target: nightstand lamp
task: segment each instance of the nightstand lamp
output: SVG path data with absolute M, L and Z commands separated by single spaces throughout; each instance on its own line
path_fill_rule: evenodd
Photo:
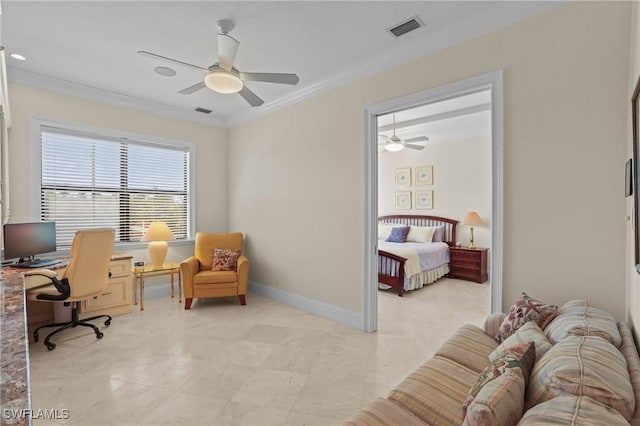
M 473 249 L 475 248 L 474 241 L 474 236 L 473 232 L 474 226 L 478 227 L 482 227 L 486 224 L 475 211 L 467 213 L 460 224 L 470 226 L 470 230 L 471 234 L 470 243 L 468 248 Z
M 168 249 L 167 241 L 175 239 L 171 231 L 166 223 L 162 221 L 153 221 L 150 225 L 140 241 L 149 242 L 149 257 L 153 266 L 156 267 L 161 267 L 164 263 Z

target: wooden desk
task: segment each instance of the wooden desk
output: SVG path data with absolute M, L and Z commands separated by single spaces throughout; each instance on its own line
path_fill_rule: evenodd
M 155 267 L 152 265 L 146 265 L 133 268 L 134 276 L 134 304 L 138 304 L 137 297 L 139 288 L 140 302 L 140 309 L 144 311 L 144 281 L 146 277 L 151 277 L 156 276 L 167 275 L 171 275 L 171 297 L 174 298 L 174 275 L 178 274 L 178 290 L 179 302 L 182 302 L 182 287 L 180 269 L 180 263 L 176 262 L 164 263 L 161 267 Z

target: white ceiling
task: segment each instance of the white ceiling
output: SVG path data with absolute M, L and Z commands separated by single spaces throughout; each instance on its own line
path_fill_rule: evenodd
M 327 1 L 258 1 L 254 2 L 164 1 L 117 2 L 113 1 L 2 1 L 0 42 L 9 53 L 19 53 L 27 57 L 26 62 L 7 58 L 9 79 L 43 88 L 53 89 L 217 125 L 233 125 L 312 94 L 422 56 L 558 5 L 558 2 L 494 1 L 353 1 L 349 2 Z M 205 89 L 191 95 L 179 95 L 177 91 L 202 80 L 204 72 L 138 55 L 137 51 L 145 50 L 205 67 L 217 62 L 216 23 L 220 19 L 231 19 L 237 27 L 230 34 L 241 43 L 234 65 L 241 71 L 297 73 L 301 80 L 297 86 L 250 82 L 246 85 L 266 101 L 264 105 L 253 109 L 238 94 L 224 95 Z M 427 26 L 397 39 L 385 30 L 415 15 L 419 16 Z M 173 77 L 162 77 L 152 70 L 159 65 L 170 66 L 178 73 Z M 206 115 L 193 111 L 197 107 L 211 109 L 214 113 Z
M 395 115 L 395 131 L 397 136 L 403 140 L 426 135 L 430 140 L 426 142 L 414 142 L 414 144 L 425 145 L 462 140 L 473 137 L 491 137 L 491 91 L 487 89 L 477 92 L 459 96 L 396 112 L 379 116 L 378 121 L 379 133 L 390 137 L 393 132 L 393 120 Z

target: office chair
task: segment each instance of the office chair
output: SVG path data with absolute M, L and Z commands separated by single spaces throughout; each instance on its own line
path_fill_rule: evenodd
M 115 239 L 115 231 L 110 228 L 98 228 L 78 231 L 75 235 L 71 247 L 71 258 L 60 279 L 55 271 L 44 269 L 40 269 L 26 272 L 25 276 L 41 275 L 49 278 L 52 284 L 30 290 L 27 294 L 28 300 L 50 302 L 61 301 L 72 304 L 71 321 L 49 324 L 38 327 L 33 333 L 34 341 L 38 341 L 40 329 L 50 327 L 60 327 L 47 335 L 44 342 L 49 350 L 55 350 L 56 344 L 50 341 L 53 336 L 69 328 L 80 326 L 91 327 L 99 340 L 104 336 L 98 327 L 88 322 L 100 318 L 106 318 L 105 326 L 110 325 L 112 317 L 108 315 L 100 315 L 80 320 L 78 316 L 78 305 L 81 301 L 100 296 L 108 285 L 110 276 L 109 267 Z

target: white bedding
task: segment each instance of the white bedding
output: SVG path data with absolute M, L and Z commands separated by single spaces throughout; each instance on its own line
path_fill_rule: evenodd
M 405 276 L 404 289 L 408 291 L 421 287 L 432 282 L 436 279 L 448 272 L 448 267 L 450 256 L 448 245 L 444 242 L 428 243 L 417 243 L 413 242 L 395 243 L 383 241 L 378 241 L 378 249 L 406 258 L 405 267 Z M 426 277 L 428 276 L 433 278 L 433 274 L 425 274 L 424 271 L 439 270 L 439 276 L 432 280 L 425 281 Z

